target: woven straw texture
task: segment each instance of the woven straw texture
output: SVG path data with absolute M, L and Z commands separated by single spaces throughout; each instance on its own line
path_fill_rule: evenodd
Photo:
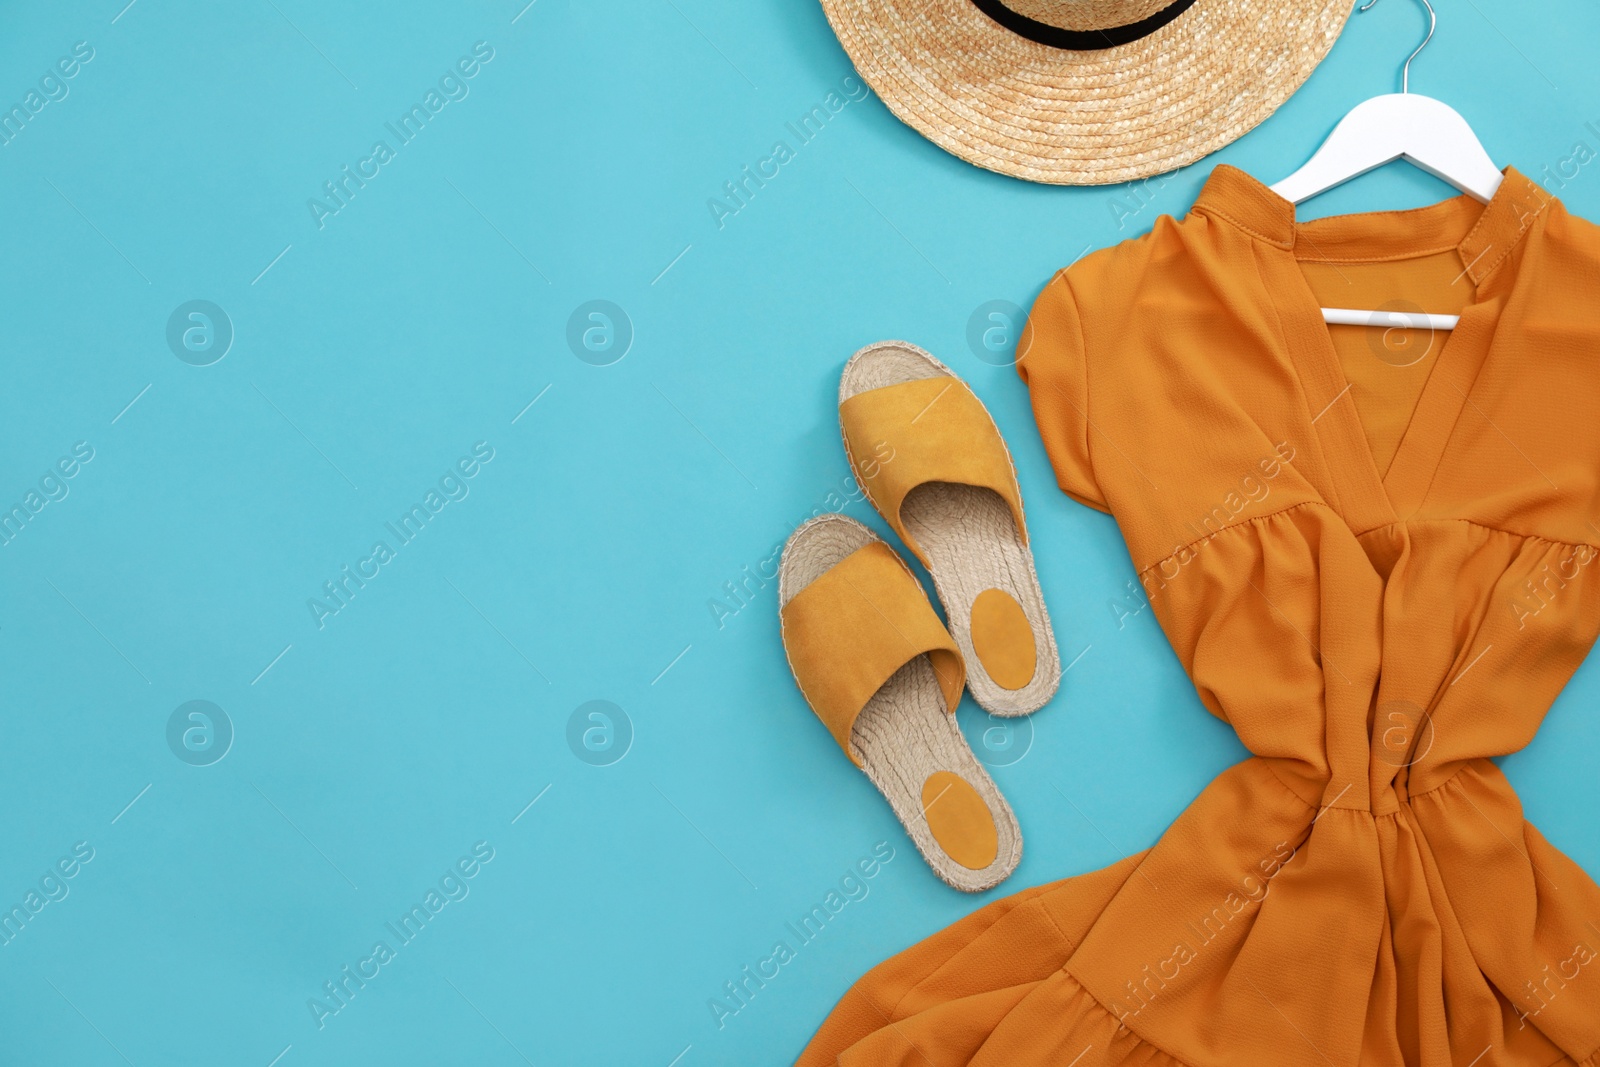
M 1333 45 L 1351 9 L 1348 0 L 1303 3 L 1200 0 L 1167 26 L 1134 43 L 1096 51 L 1067 50 L 1033 42 L 998 25 L 968 0 L 821 0 L 828 19 L 858 71 L 895 115 L 944 149 L 978 166 L 1027 180 L 1057 184 L 1105 184 L 1129 181 L 1180 168 L 1234 141 L 1264 120 L 1305 81 Z M 1115 25 L 1136 21 L 1151 5 L 1096 3 L 1094 8 L 1127 8 Z M 1050 7 L 1082 7 L 1022 0 L 1012 8 L 1038 18 Z M 1051 23 L 1075 28 L 1083 12 L 1050 18 Z

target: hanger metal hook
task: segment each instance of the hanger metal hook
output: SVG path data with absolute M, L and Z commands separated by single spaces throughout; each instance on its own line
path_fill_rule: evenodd
M 1412 62 L 1419 56 L 1432 40 L 1437 26 L 1437 14 L 1430 0 L 1420 0 L 1427 11 L 1429 19 L 1429 28 L 1426 36 L 1419 46 L 1407 59 L 1402 69 L 1402 93 L 1409 93 L 1409 72 Z M 1379 0 L 1369 0 L 1357 10 L 1364 12 L 1373 7 Z

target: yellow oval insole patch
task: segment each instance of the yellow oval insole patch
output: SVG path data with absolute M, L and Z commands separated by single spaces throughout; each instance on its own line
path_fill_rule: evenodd
M 1026 686 L 1035 675 L 1037 655 L 1033 633 L 1022 607 L 1009 593 L 992 587 L 984 591 L 973 602 L 970 617 L 972 645 L 985 671 L 996 684 L 1007 690 L 1017 690 Z
M 928 825 L 937 843 L 956 862 L 969 870 L 982 870 L 993 864 L 998 852 L 998 835 L 992 816 L 980 794 L 965 780 L 949 771 L 938 771 L 928 777 L 922 788 L 922 807 Z

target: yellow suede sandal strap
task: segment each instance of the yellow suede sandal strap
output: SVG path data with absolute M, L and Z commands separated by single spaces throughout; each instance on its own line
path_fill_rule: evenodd
M 925 653 L 937 676 L 947 710 L 954 713 L 966 681 L 964 666 L 956 645 L 907 567 L 884 542 L 876 541 L 854 551 L 794 596 L 781 610 L 783 639 L 794 675 L 809 704 L 853 762 L 863 764 L 850 742 L 852 728 L 864 706 L 898 670 Z
M 990 488 L 1009 505 L 1017 529 L 1026 543 L 1026 530 L 1018 485 L 1010 455 L 989 413 L 965 383 L 949 375 L 907 381 L 858 393 L 840 405 L 841 426 L 856 478 L 871 501 L 921 561 L 928 563 L 924 550 L 906 531 L 900 517 L 901 504 L 912 490 L 931 481 Z

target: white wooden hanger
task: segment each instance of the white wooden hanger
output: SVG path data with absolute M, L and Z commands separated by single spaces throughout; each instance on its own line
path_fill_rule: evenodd
M 1296 205 L 1397 159 L 1404 159 L 1486 204 L 1491 199 L 1504 177 L 1462 115 L 1442 101 L 1409 92 L 1409 66 L 1432 40 L 1438 18 L 1429 0 L 1421 0 L 1429 15 L 1428 35 L 1403 65 L 1401 93 L 1376 96 L 1354 107 L 1305 165 L 1272 187 L 1274 192 Z M 1401 312 L 1384 312 L 1323 308 L 1325 323 L 1451 330 L 1458 324 L 1459 316 Z M 1370 0 L 1358 10 L 1369 10 L 1378 0 Z

